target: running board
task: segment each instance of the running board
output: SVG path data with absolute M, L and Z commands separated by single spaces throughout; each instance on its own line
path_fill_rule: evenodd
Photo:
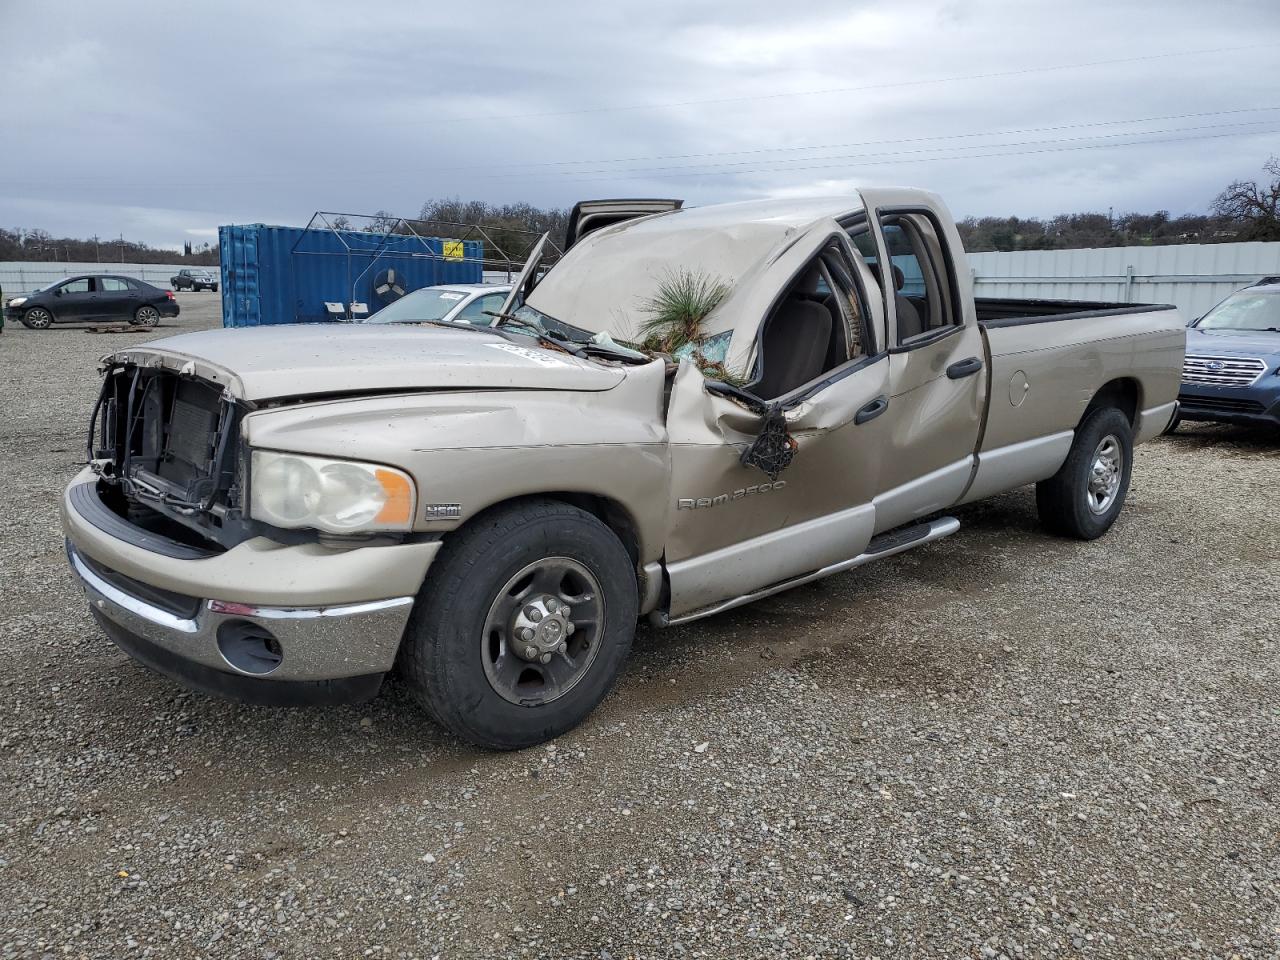
M 675 618 L 669 618 L 662 611 L 654 611 L 649 617 L 654 626 L 673 626 L 686 623 L 729 610 L 807 583 L 849 570 L 875 560 L 882 559 L 937 540 L 955 533 L 961 525 L 955 517 L 941 517 L 927 523 L 916 524 L 890 531 L 872 538 L 864 552 L 856 557 L 820 569 Z

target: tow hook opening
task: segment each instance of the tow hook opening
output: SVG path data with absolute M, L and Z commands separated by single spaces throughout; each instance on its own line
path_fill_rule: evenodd
M 265 676 L 277 669 L 283 660 L 283 652 L 279 641 L 266 629 L 258 624 L 246 621 L 228 621 L 219 626 L 217 633 L 217 646 L 224 660 L 236 670 L 258 676 Z

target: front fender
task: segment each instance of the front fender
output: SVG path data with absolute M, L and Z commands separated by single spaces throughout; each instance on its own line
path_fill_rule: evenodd
M 243 421 L 243 437 L 252 447 L 383 463 L 409 472 L 416 480 L 419 503 L 416 531 L 438 533 L 455 529 L 486 508 L 517 497 L 555 493 L 589 494 L 620 504 L 635 523 L 641 562 L 654 561 L 662 552 L 669 474 L 667 434 L 662 412 L 663 364 L 657 362 L 628 370 L 627 378 L 614 389 L 598 392 L 502 390 L 431 393 L 360 398 L 272 408 L 252 412 Z

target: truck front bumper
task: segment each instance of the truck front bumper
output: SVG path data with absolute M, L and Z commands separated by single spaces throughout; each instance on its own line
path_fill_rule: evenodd
M 285 546 L 255 539 L 210 557 L 182 560 L 127 541 L 113 525 L 93 510 L 95 479 L 87 470 L 70 485 L 62 503 L 69 564 L 84 589 L 94 616 L 117 645 L 140 662 L 195 689 L 254 703 L 292 705 L 359 701 L 376 694 L 386 673 L 392 668 L 417 591 L 440 545 L 439 541 L 335 550 L 312 544 Z M 91 487 L 73 495 L 85 482 Z

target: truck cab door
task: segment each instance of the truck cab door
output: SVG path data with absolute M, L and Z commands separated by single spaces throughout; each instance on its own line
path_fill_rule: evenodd
M 670 589 L 669 617 L 679 619 L 756 590 L 858 556 L 873 535 L 874 513 L 871 502 L 878 485 L 886 422 L 889 358 L 883 350 L 883 311 L 876 306 L 872 277 L 834 220 L 809 229 L 753 277 L 743 278 L 712 316 L 710 342 L 730 331 L 733 339 L 727 349 L 731 369 L 753 380 L 756 391 L 777 384 L 778 350 L 789 350 L 821 326 L 820 358 L 794 382 L 782 381 L 783 392 L 760 396 L 715 385 L 688 360 L 682 362 L 672 385 L 667 422 L 672 469 L 665 559 Z M 773 475 L 742 458 L 771 420 L 780 416 L 793 445 L 790 464 Z
M 951 217 L 938 198 L 915 190 L 862 190 L 866 213 L 861 221 L 849 222 L 850 235 L 877 276 L 889 329 L 889 398 L 887 442 L 876 497 L 876 533 L 886 530 L 957 503 L 970 481 L 986 408 L 988 375 L 982 336 L 976 320 L 970 277 L 956 261 L 964 249 Z
M 684 201 L 675 199 L 614 199 L 605 200 L 580 201 L 572 208 L 566 232 L 566 251 L 576 242 L 592 231 L 636 218 L 679 209 Z

